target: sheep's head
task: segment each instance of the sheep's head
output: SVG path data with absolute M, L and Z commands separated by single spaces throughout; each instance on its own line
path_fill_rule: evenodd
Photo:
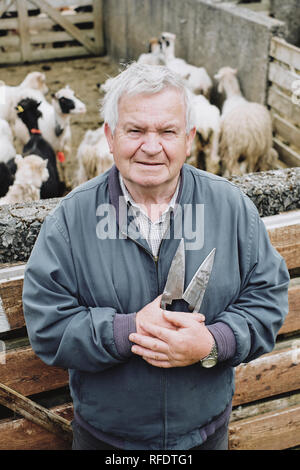
M 16 107 L 17 115 L 25 122 L 28 118 L 29 117 L 32 119 L 37 119 L 43 116 L 40 110 L 38 109 L 41 103 L 36 100 L 32 98 L 26 98 L 21 100 L 20 100 L 17 106 Z
M 46 78 L 45 74 L 40 72 L 34 71 L 35 72 L 30 72 L 25 78 L 21 84 L 22 87 L 26 87 L 36 89 L 40 91 L 45 95 L 48 91 L 48 88 L 46 84 Z
M 15 157 L 15 162 L 17 166 L 16 179 L 17 182 L 29 184 L 35 186 L 36 188 L 40 188 L 43 182 L 47 181 L 49 177 L 49 173 L 47 167 L 48 160 L 45 160 L 40 157 L 36 155 L 31 154 L 23 158 L 20 154 Z
M 74 92 L 68 85 L 61 89 L 52 95 L 53 99 L 53 103 L 57 111 L 63 114 L 82 114 L 86 112 L 86 108 L 85 104 L 76 97 Z
M 160 50 L 161 46 L 161 41 L 157 40 L 159 39 L 155 37 L 149 40 L 149 48 L 148 52 L 151 53 L 155 52 Z
M 171 47 L 172 47 L 174 50 L 175 46 L 176 35 L 172 33 L 168 32 L 163 32 L 160 37 L 161 45 L 162 50 L 165 50 Z
M 215 79 L 219 82 L 218 87 L 218 92 L 221 93 L 223 92 L 224 88 L 224 81 L 227 79 L 231 79 L 231 78 L 236 76 L 237 72 L 237 69 L 232 68 L 228 66 L 218 69 L 220 70 L 214 76 Z

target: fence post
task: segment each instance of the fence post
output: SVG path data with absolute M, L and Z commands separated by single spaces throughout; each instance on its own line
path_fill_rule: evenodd
M 20 47 L 21 55 L 23 62 L 30 61 L 32 56 L 31 52 L 29 21 L 27 9 L 27 2 L 23 0 L 16 0 L 16 4 L 18 12 L 19 31 L 20 35 Z

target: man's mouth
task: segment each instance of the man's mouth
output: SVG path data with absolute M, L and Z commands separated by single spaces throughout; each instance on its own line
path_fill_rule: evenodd
M 163 164 L 159 162 L 158 162 L 135 162 L 142 165 L 153 166 L 159 166 Z

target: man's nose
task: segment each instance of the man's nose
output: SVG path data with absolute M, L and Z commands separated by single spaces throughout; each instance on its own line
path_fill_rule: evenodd
M 158 134 L 154 133 L 146 133 L 144 137 L 144 141 L 141 147 L 141 150 L 149 155 L 155 155 L 161 152 L 162 148 L 162 146 L 160 142 L 160 137 Z

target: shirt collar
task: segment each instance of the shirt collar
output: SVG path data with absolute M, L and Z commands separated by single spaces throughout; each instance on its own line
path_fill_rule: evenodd
M 134 207 L 138 208 L 146 215 L 142 208 L 134 200 L 129 192 L 126 187 L 122 176 L 120 172 L 119 173 L 119 180 L 120 186 L 127 204 L 129 204 L 128 203 Z M 181 179 L 181 176 L 180 176 L 177 184 L 176 189 L 166 209 L 163 213 L 162 216 L 166 213 L 171 209 L 175 210 L 174 209 L 176 204 L 177 198 L 179 191 Z

